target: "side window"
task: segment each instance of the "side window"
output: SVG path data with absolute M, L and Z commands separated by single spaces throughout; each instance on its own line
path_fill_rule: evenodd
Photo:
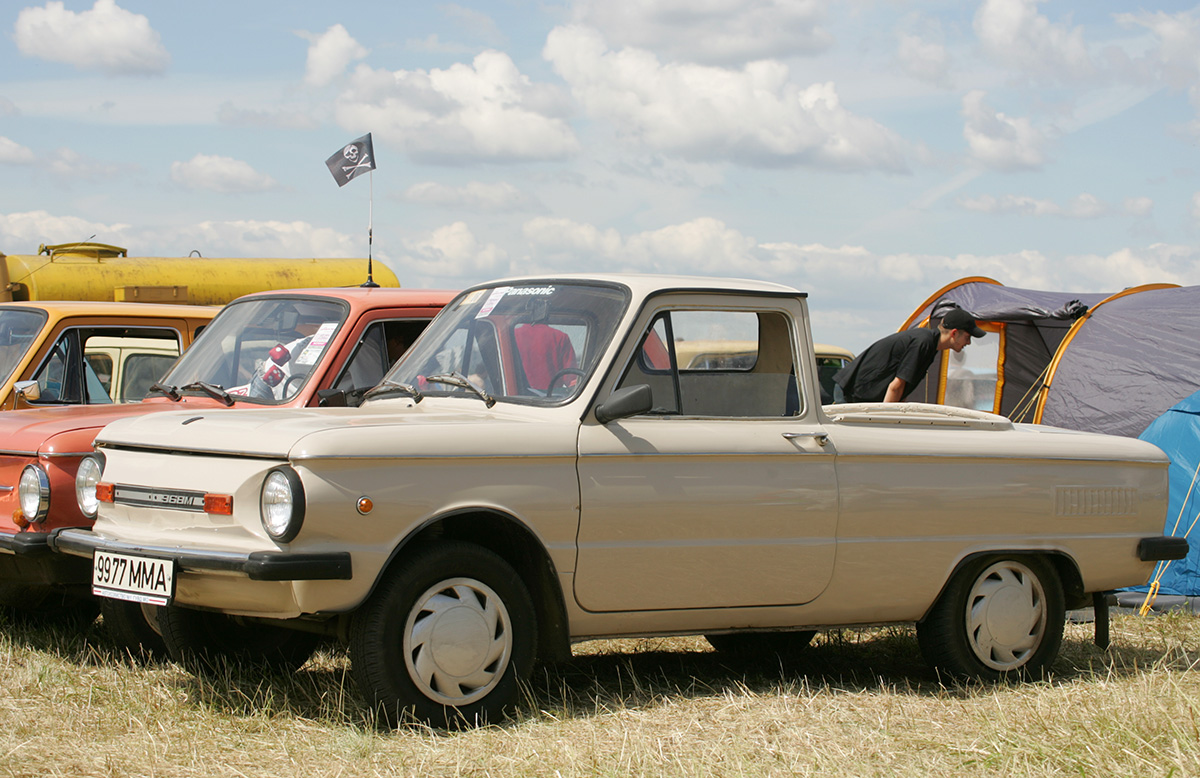
M 365 332 L 334 386 L 337 390 L 366 389 L 376 386 L 384 375 L 407 350 L 427 324 L 428 320 L 405 319 L 373 322 Z
M 72 331 L 63 334 L 55 344 L 45 362 L 34 377 L 39 386 L 40 396 L 39 403 L 81 403 L 80 376 L 71 374 L 79 372 L 70 369 L 74 356 L 78 348 L 78 339 Z
M 801 412 L 788 316 L 777 312 L 690 310 L 673 310 L 658 315 L 641 340 L 641 348 L 620 383 L 619 387 L 647 384 L 651 387 L 655 414 L 736 418 L 789 416 Z
M 136 402 L 145 398 L 151 386 L 166 374 L 176 359 L 176 356 L 165 354 L 135 353 L 127 356 L 124 360 L 118 402 Z
M 88 366 L 95 375 L 99 383 L 105 392 L 111 396 L 112 388 L 111 384 L 113 376 L 113 360 L 111 355 L 104 353 L 92 353 L 85 356 Z
M 144 397 L 149 386 L 162 375 L 179 354 L 179 335 L 174 329 L 150 327 L 115 326 L 73 327 L 63 332 L 32 378 L 39 384 L 40 398 L 37 402 L 47 404 L 108 404 L 118 398 L 122 401 L 138 400 Z

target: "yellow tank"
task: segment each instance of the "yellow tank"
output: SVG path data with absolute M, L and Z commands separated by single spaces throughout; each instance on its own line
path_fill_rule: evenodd
M 201 305 L 224 305 L 235 298 L 253 292 L 287 288 L 359 286 L 367 280 L 368 261 L 364 258 L 272 258 L 129 257 L 126 248 L 86 242 L 82 243 L 39 246 L 38 255 L 0 255 L 0 302 L 50 300 L 174 303 Z M 373 262 L 372 280 L 381 287 L 401 286 L 394 273 L 380 262 Z

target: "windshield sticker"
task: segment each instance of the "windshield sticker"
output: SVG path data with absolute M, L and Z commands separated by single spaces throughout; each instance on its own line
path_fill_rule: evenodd
M 462 302 L 463 305 L 472 305 L 481 297 L 486 290 L 482 289 L 477 289 L 466 294 Z
M 553 286 L 547 286 L 545 287 L 522 287 L 510 288 L 508 296 L 552 296 L 556 291 Z
M 479 319 L 487 317 L 495 308 L 512 287 L 496 287 L 491 293 L 477 314 L 475 318 Z
M 322 323 L 307 346 L 296 359 L 296 363 L 300 365 L 314 365 L 328 344 L 337 325 L 336 321 Z

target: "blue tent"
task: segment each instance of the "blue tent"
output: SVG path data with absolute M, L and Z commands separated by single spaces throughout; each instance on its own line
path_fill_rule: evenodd
M 1200 528 L 1191 529 L 1200 514 L 1200 476 L 1196 475 L 1200 462 L 1200 392 L 1196 392 L 1178 403 L 1154 420 L 1139 437 L 1160 447 L 1170 457 L 1169 476 L 1169 505 L 1165 527 L 1165 535 L 1184 536 L 1191 528 L 1189 553 L 1185 559 L 1171 562 L 1160 579 L 1160 593 L 1167 595 L 1200 596 Z M 1143 592 L 1147 587 L 1138 587 Z

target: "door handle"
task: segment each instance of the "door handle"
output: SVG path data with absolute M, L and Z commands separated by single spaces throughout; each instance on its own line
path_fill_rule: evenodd
M 814 439 L 819 446 L 824 447 L 828 441 L 828 434 L 823 432 L 785 432 L 781 434 L 785 440 L 792 440 L 810 438 Z

